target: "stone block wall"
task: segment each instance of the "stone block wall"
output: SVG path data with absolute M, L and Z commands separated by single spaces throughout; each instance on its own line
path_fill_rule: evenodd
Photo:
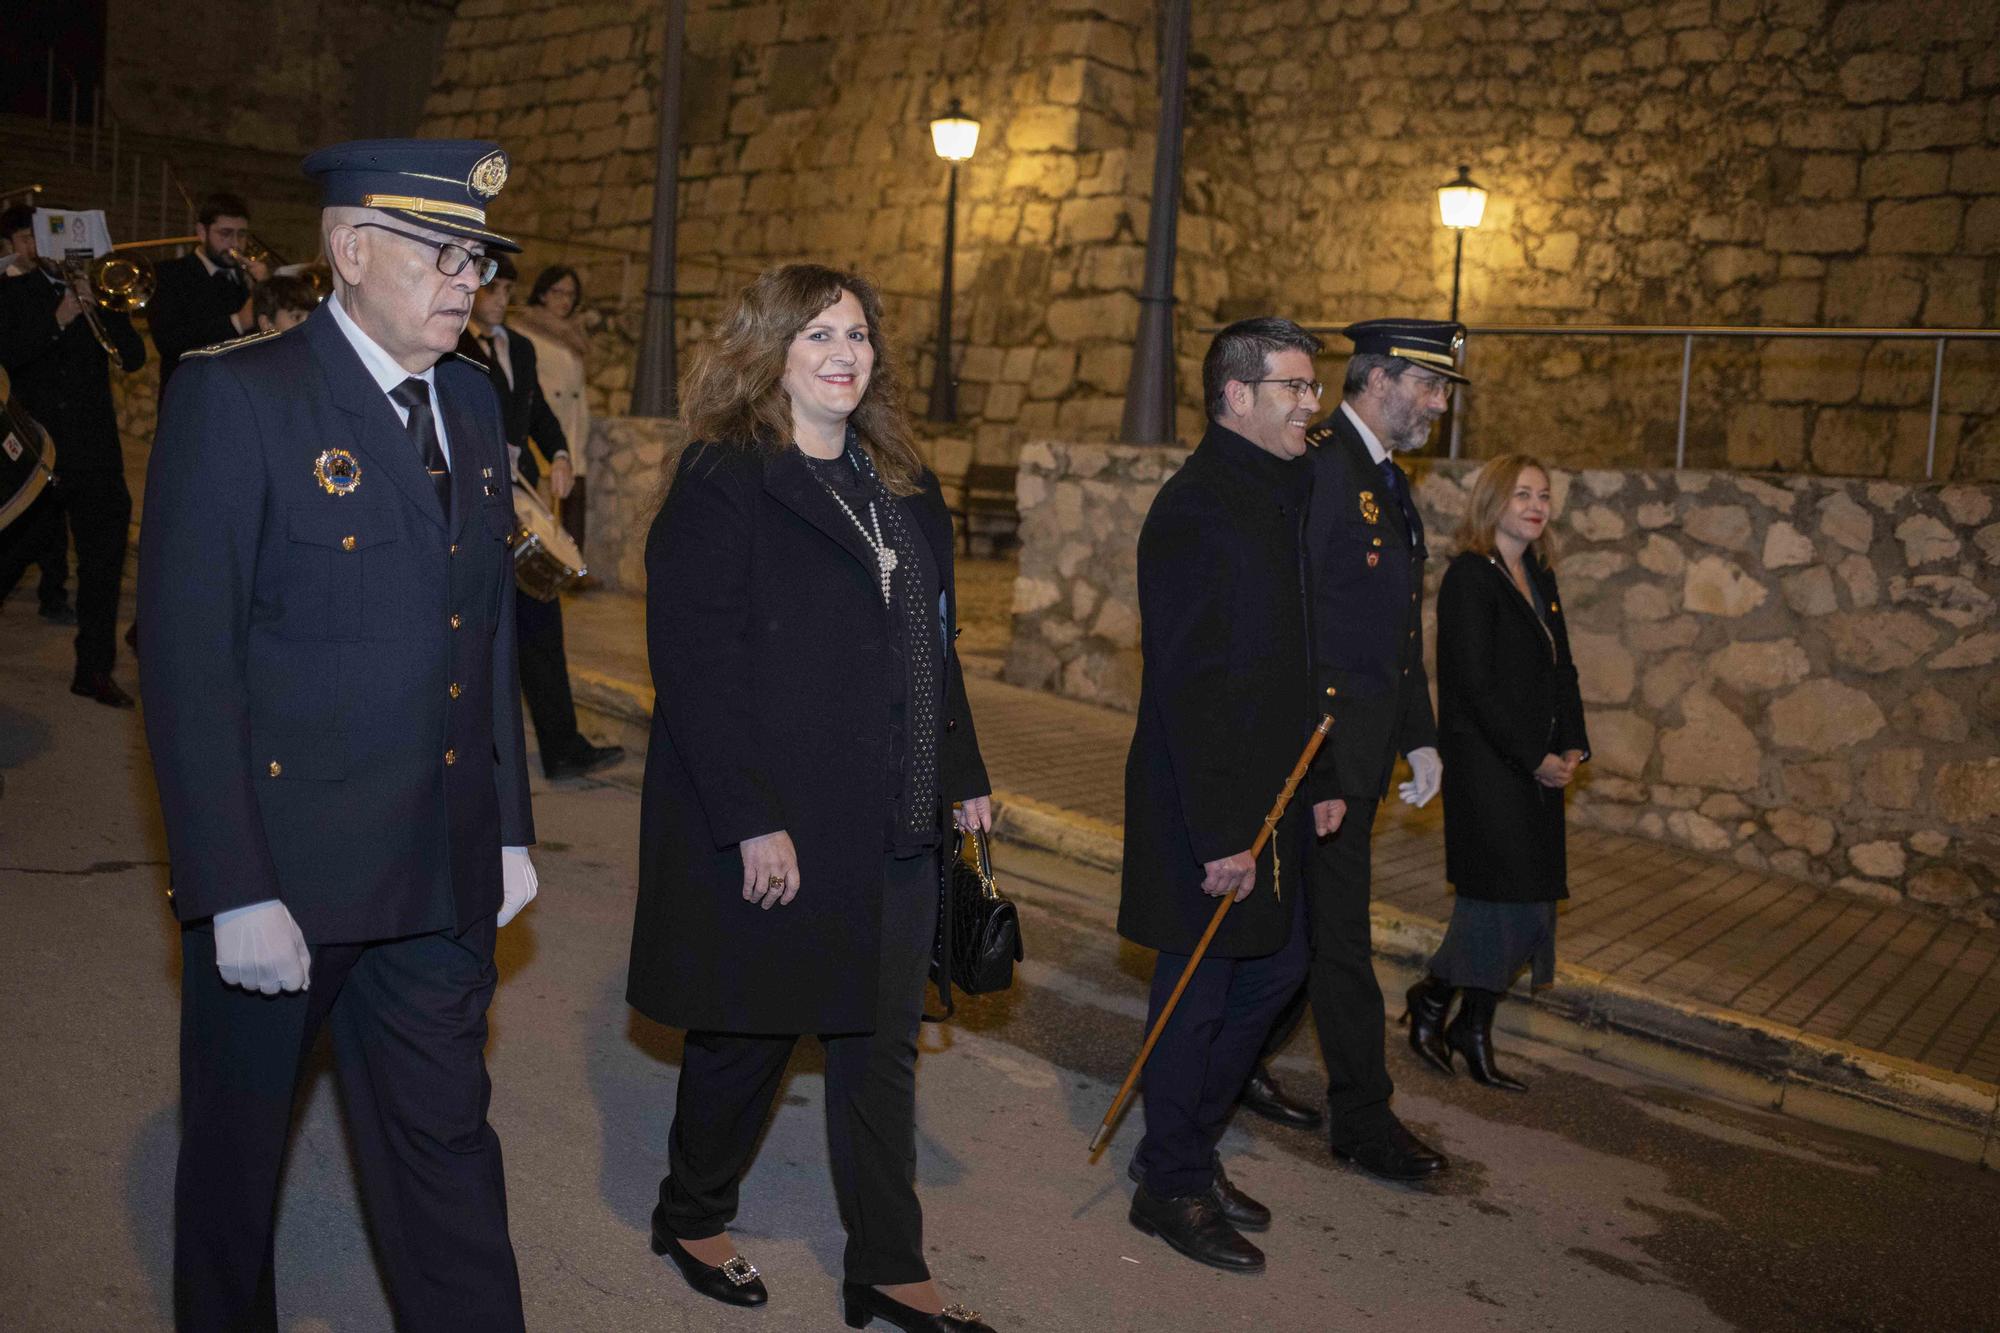
M 664 462 L 679 434 L 673 421 L 646 418 L 592 417 L 587 449 L 589 501 L 585 559 L 592 573 L 610 587 L 635 594 L 645 590 L 644 548 L 647 532 L 664 490 Z
M 1450 305 L 1453 234 L 1439 227 L 1434 192 L 1462 161 L 1491 192 L 1484 225 L 1465 235 L 1462 316 L 1469 324 L 1681 324 L 1992 327 L 2000 245 L 2000 6 L 1926 0 L 1898 4 L 1833 0 L 1292 0 L 1233 0 L 1196 7 L 1198 115 L 1187 145 L 1221 214 L 1245 220 L 1245 244 L 1225 248 L 1229 315 L 1271 308 L 1331 322 L 1402 312 L 1443 318 Z M 1690 395 L 1689 461 L 1701 466 L 1923 478 L 1934 346 L 1913 343 L 1697 341 Z M 1671 465 L 1682 353 L 1679 340 L 1473 338 L 1466 352 L 1477 385 L 1463 400 L 1465 445 L 1474 457 L 1527 447 L 1578 465 Z M 2000 478 L 2000 343 L 1951 346 L 1938 428 L 1936 477 Z
M 1690 472 L 1558 470 L 1554 479 L 1565 556 L 1558 567 L 1595 753 L 1572 807 L 1577 821 L 1668 840 L 1879 899 L 1908 899 L 1985 925 L 2000 921 L 2000 632 L 2000 488 Z M 1181 462 L 1177 450 L 1038 442 L 1023 448 L 1019 489 L 1024 534 L 1007 679 L 1115 707 L 1136 707 L 1139 678 L 1135 556 L 1138 528 L 1158 486 Z M 1415 492 L 1433 537 L 1427 647 L 1434 646 L 1434 599 L 1475 466 L 1441 461 L 1422 470 Z

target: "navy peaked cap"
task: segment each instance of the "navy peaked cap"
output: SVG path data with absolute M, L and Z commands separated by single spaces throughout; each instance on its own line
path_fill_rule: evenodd
M 438 232 L 484 242 L 488 250 L 520 252 L 520 244 L 487 228 L 487 207 L 507 183 L 509 162 L 500 145 L 486 140 L 381 139 L 344 142 L 316 150 L 303 161 L 303 172 L 320 183 L 322 207 L 353 206 L 379 209 Z
M 1373 319 L 1349 325 L 1342 332 L 1354 345 L 1354 353 L 1398 357 L 1457 383 L 1469 383 L 1469 379 L 1458 370 L 1457 354 L 1465 335 L 1464 325 L 1458 322 L 1403 319 Z

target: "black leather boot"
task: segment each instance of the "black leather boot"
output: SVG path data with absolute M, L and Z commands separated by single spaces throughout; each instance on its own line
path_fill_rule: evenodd
M 1456 989 L 1432 976 L 1427 975 L 1406 992 L 1407 1008 L 1405 1018 L 1409 1025 L 1409 1044 L 1418 1057 L 1433 1068 L 1447 1075 L 1452 1074 L 1451 1049 L 1444 1041 L 1445 1021 Z
M 1318 1108 L 1290 1099 L 1265 1064 L 1260 1064 L 1252 1071 L 1239 1096 L 1239 1103 L 1249 1110 L 1275 1123 L 1295 1128 L 1314 1129 L 1322 1123 L 1322 1115 Z
M 1527 1085 L 1501 1072 L 1496 1066 L 1492 1041 L 1492 1027 L 1500 995 L 1496 992 L 1467 987 L 1461 990 L 1461 1011 L 1445 1030 L 1445 1040 L 1449 1047 L 1463 1056 L 1473 1079 L 1483 1085 L 1516 1092 L 1527 1092 Z

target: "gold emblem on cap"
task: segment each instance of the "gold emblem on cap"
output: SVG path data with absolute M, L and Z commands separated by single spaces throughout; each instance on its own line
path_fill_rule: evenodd
M 505 186 L 508 176 L 508 163 L 504 152 L 494 152 L 481 159 L 472 169 L 468 179 L 468 187 L 474 193 L 484 198 L 490 199 L 498 195 Z
M 358 488 L 362 473 L 362 469 L 352 454 L 342 448 L 324 450 L 315 460 L 313 473 L 321 488 L 329 494 L 344 496 Z
M 1372 491 L 1364 490 L 1359 492 L 1359 507 L 1364 522 L 1370 524 L 1377 524 L 1380 520 L 1380 508 Z

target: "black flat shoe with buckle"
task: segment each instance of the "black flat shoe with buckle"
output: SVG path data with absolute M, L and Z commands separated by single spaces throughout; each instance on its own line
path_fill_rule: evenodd
M 880 1318 L 907 1333 L 997 1333 L 991 1326 L 981 1321 L 978 1313 L 958 1304 L 947 1304 L 942 1313 L 934 1314 L 917 1310 L 891 1298 L 869 1285 L 843 1282 L 842 1290 L 844 1319 L 850 1329 L 866 1328 L 874 1318 Z
M 755 1267 L 739 1255 L 733 1255 L 721 1265 L 711 1266 L 703 1263 L 687 1252 L 662 1225 L 656 1208 L 652 1223 L 651 1247 L 654 1253 L 672 1260 L 690 1287 L 701 1295 L 725 1304 L 740 1307 L 764 1306 L 768 1299 L 768 1291 Z

